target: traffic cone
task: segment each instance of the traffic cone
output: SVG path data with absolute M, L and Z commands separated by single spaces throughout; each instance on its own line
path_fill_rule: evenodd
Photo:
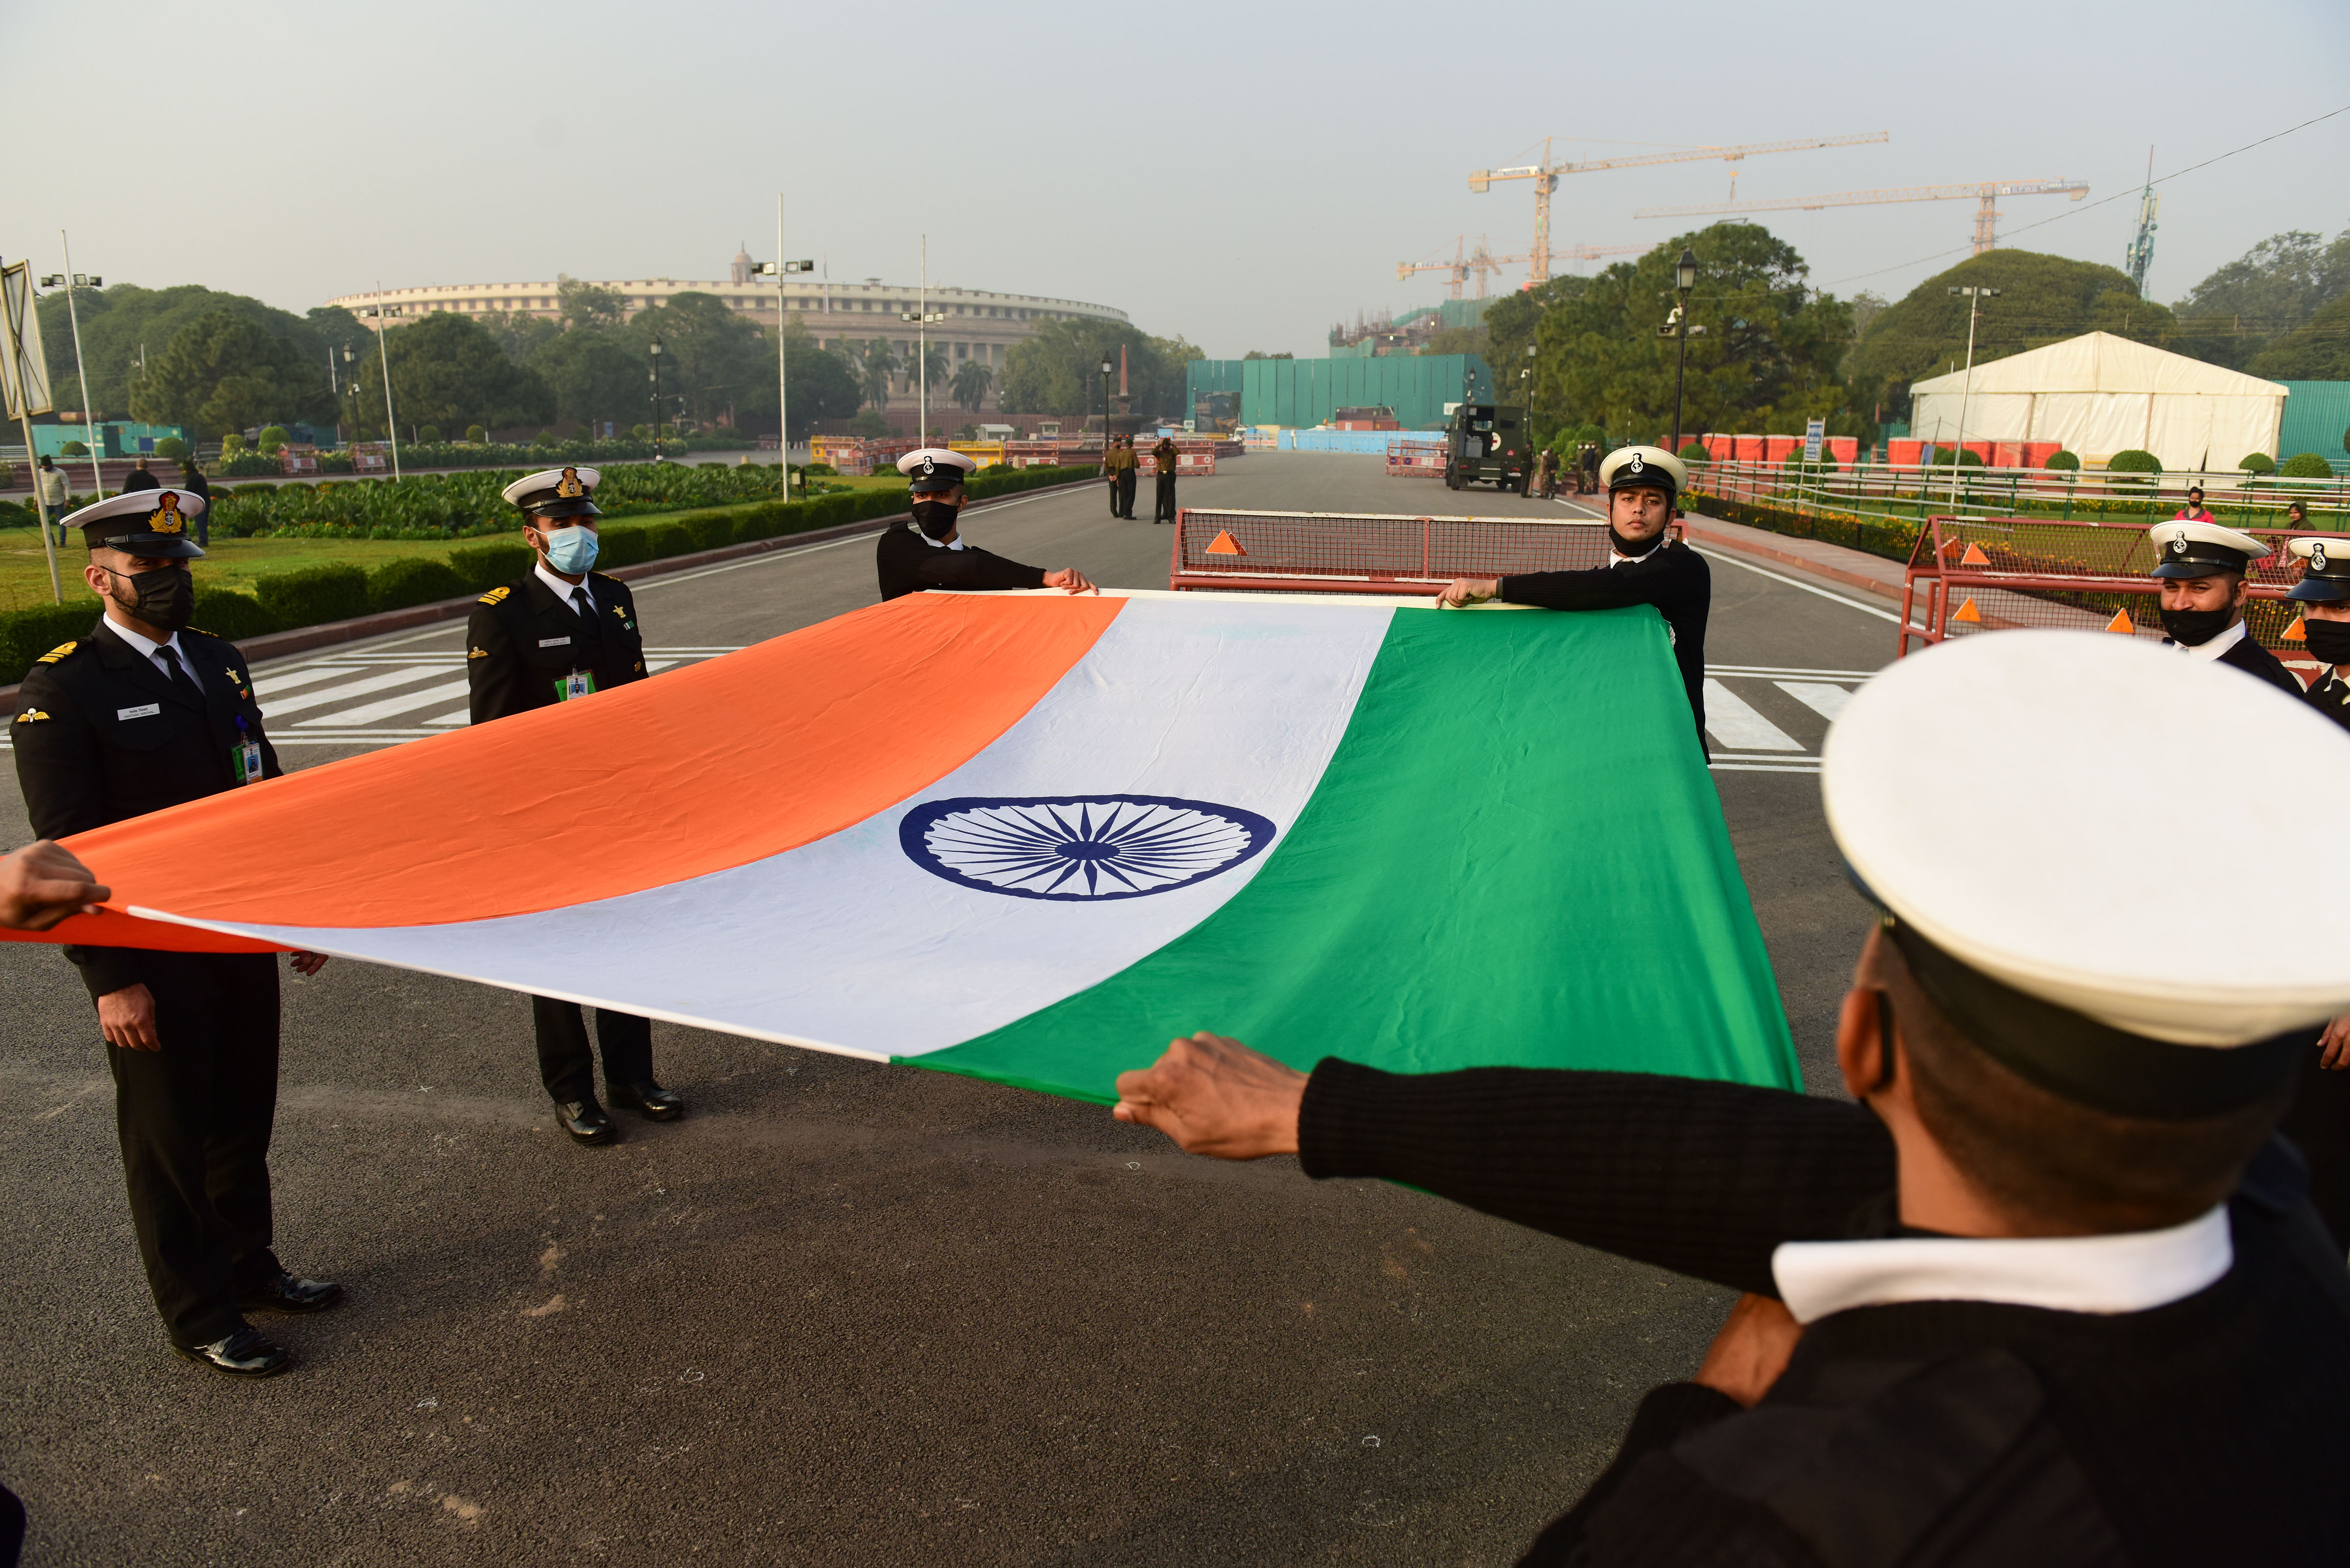
M 2117 610 L 2116 614 L 2103 629 L 2127 636 L 2134 636 L 2136 628 L 2126 610 Z
M 1239 556 L 1245 556 L 1246 552 L 1227 530 L 1221 530 L 1206 548 L 1205 554 Z

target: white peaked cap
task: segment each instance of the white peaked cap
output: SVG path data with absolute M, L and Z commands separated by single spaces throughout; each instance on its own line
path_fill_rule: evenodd
M 2350 940 L 2333 920 L 2302 914 L 2298 888 L 2350 888 L 2350 834 L 2293 830 L 2289 813 L 2268 841 L 2256 808 L 2285 786 L 2325 790 L 2350 778 L 2350 735 L 2311 708 L 2238 670 L 2147 643 L 2083 631 L 2016 630 L 1953 641 L 1901 659 L 1861 688 L 1831 730 L 1824 753 L 1822 792 L 1828 824 L 1853 873 L 1897 919 L 1969 969 L 2116 1030 L 2178 1045 L 2228 1047 L 2260 1042 L 2350 1011 Z M 2192 865 L 2164 867 L 2169 850 L 2190 853 Z

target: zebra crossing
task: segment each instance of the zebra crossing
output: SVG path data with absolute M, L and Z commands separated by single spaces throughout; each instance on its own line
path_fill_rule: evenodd
M 1711 764 L 1715 771 L 1817 774 L 1826 729 L 1840 714 L 1855 691 L 1873 671 L 1770 667 L 1709 665 L 1705 687 L 1707 729 L 1712 743 Z
M 255 687 L 273 742 L 281 748 L 290 745 L 382 745 L 419 739 L 468 725 L 466 660 L 462 648 L 446 651 L 340 653 L 255 675 Z M 666 647 L 646 649 L 648 675 L 737 650 L 733 647 Z

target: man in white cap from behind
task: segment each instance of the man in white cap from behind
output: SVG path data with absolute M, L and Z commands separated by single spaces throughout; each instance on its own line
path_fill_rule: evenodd
M 910 480 L 911 521 L 894 524 L 879 539 L 876 560 L 882 602 L 926 589 L 975 590 L 1055 587 L 1075 594 L 1094 591 L 1094 585 L 1075 568 L 1046 569 L 1025 566 L 970 545 L 961 535 L 960 518 L 966 498 L 964 479 L 977 465 L 972 458 L 947 448 L 921 448 L 903 456 L 897 466 Z
M 2150 574 L 2161 581 L 2159 616 L 2168 641 L 2196 657 L 2231 666 L 2299 698 L 2303 687 L 2273 655 L 2251 639 L 2243 617 L 2247 597 L 2247 574 L 2252 563 L 2271 555 L 2269 547 L 2258 539 L 2211 522 L 2181 518 L 2153 525 L 2147 535 L 2157 558 Z
M 1678 496 L 1689 479 L 1684 462 L 1658 446 L 1629 446 L 1609 454 L 1599 469 L 1608 504 L 1608 562 L 1601 568 L 1523 574 L 1494 579 L 1460 578 L 1447 586 L 1439 603 L 1455 607 L 1492 600 L 1564 610 L 1613 609 L 1636 605 L 1654 606 L 1665 620 L 1700 740 L 1704 730 L 1704 646 L 1711 603 L 1711 573 L 1702 556 L 1667 536 L 1667 525 L 1679 514 Z
M 1188 1150 L 1237 1159 L 1294 1152 L 1308 1177 L 1379 1177 L 1743 1293 L 1695 1377 L 1649 1393 L 1607 1471 L 1531 1546 L 1525 1563 L 1630 1564 L 2339 1564 L 2350 1557 L 2350 1273 L 2308 1204 L 2305 1169 L 2274 1128 L 2320 1023 L 2350 1008 L 2350 947 L 2320 922 L 2245 922 L 2241 910 L 2272 890 L 2264 861 L 2219 855 L 2191 902 L 2138 898 L 2147 850 L 2219 803 L 2255 798 L 2277 778 L 2337 778 L 2350 766 L 2350 740 L 2303 704 L 2147 645 L 2081 632 L 2018 631 L 1948 645 L 1898 663 L 1861 690 L 1830 732 L 1822 761 L 1825 815 L 1853 876 L 1884 913 L 1864 945 L 1835 1036 L 1848 1103 L 1783 1091 L 1638 1074 L 1499 1068 L 1413 1076 L 1348 1064 L 1309 1039 L 1267 1042 L 1285 1062 L 1203 1032 L 1118 1081 L 1118 1118 L 1160 1127 Z M 2306 835 L 2294 868 L 2321 887 L 2350 880 L 2350 835 Z M 2174 744 L 2179 712 L 2198 714 L 2198 744 Z

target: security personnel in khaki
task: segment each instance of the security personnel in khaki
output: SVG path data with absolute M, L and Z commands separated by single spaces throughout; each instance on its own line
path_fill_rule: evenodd
M 2150 575 L 2161 580 L 2159 617 L 2168 641 L 2191 656 L 2230 665 L 2299 699 L 2303 687 L 2270 652 L 2251 639 L 2242 618 L 2247 599 L 2246 576 L 2252 563 L 2272 554 L 2261 540 L 2211 522 L 2178 518 L 2153 525 L 2147 535 L 2158 556 Z
M 273 1209 L 267 1156 L 274 1117 L 279 1049 L 279 983 L 274 955 L 66 946 L 96 1005 L 117 1090 L 118 1128 L 135 1232 L 151 1291 L 176 1354 L 229 1375 L 264 1377 L 290 1366 L 291 1355 L 247 1323 L 248 1312 L 318 1312 L 342 1298 L 339 1285 L 289 1275 L 273 1251 Z M 22 682 L 9 734 L 33 829 L 47 840 L 272 780 L 283 772 L 265 733 L 245 661 L 233 644 L 189 627 L 194 598 L 191 563 L 205 553 L 186 536 L 204 501 L 191 492 L 169 488 L 130 493 L 71 514 L 90 551 L 83 579 L 105 606 L 91 632 L 41 657 Z M 315 974 L 325 958 L 297 952 L 295 969 Z
M 644 649 L 630 591 L 620 580 L 591 571 L 599 547 L 593 493 L 601 476 L 594 468 L 567 467 L 527 475 L 501 493 L 527 515 L 524 537 L 539 558 L 530 572 L 482 596 L 469 618 L 467 639 L 471 722 L 475 725 L 571 701 L 647 678 Z M 542 1079 L 566 1131 L 583 1145 L 616 1142 L 619 1130 L 594 1093 L 594 1062 L 582 1010 L 577 1002 L 534 996 L 533 1014 Z M 596 1020 L 608 1098 L 659 1122 L 682 1114 L 683 1101 L 654 1080 L 650 1020 L 600 1007 Z

